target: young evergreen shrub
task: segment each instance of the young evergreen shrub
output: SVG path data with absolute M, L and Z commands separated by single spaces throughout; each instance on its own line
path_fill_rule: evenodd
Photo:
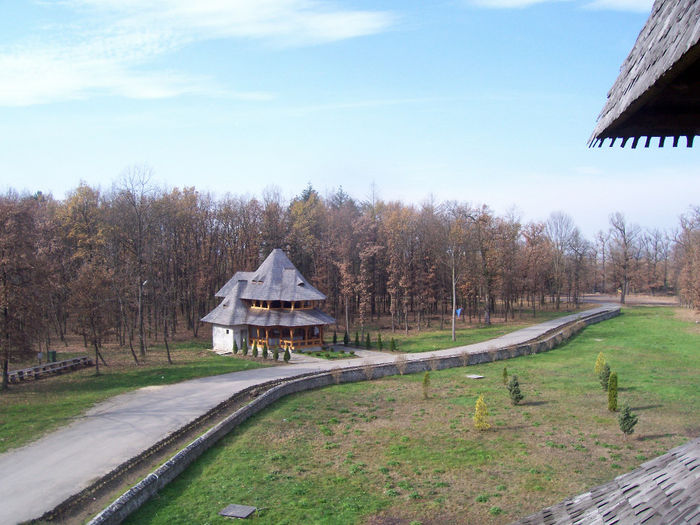
M 368 349 L 372 348 L 371 347 L 371 341 L 369 331 L 366 335 L 365 343 L 365 347 Z
M 377 337 L 377 346 L 380 351 L 383 350 L 383 343 L 381 337 L 381 333 L 378 332 Z
M 335 330 L 334 330 L 333 334 L 333 338 L 332 340 L 334 345 L 337 344 L 337 334 Z
M 429 373 L 427 370 L 424 374 L 422 383 L 423 393 L 423 397 L 424 399 L 428 399 L 429 390 L 430 386 L 430 380 Z
M 358 348 L 360 347 L 360 343 L 359 334 L 357 331 L 355 334 L 355 337 L 354 346 Z
M 397 351 L 397 345 L 395 340 L 392 336 L 390 344 L 390 350 L 393 351 Z
M 595 364 L 594 371 L 596 375 L 597 376 L 601 376 L 600 375 L 603 370 L 606 361 L 602 352 L 599 352 Z
M 621 431 L 627 436 L 628 436 L 634 432 L 634 427 L 638 421 L 638 417 L 632 413 L 630 407 L 626 405 L 622 410 L 618 418 Z
M 237 345 L 236 341 L 234 338 L 233 347 L 233 354 L 237 354 L 239 350 L 238 346 Z
M 519 383 L 517 375 L 513 375 L 508 383 L 507 387 L 509 391 L 512 405 L 517 405 L 524 397 L 520 390 Z
M 268 348 L 266 343 L 263 343 L 262 355 L 263 359 L 267 359 L 268 357 Z
M 252 351 L 252 357 L 257 358 L 258 356 L 258 352 L 257 341 L 254 341 Z
M 607 391 L 609 378 L 610 376 L 610 369 L 609 364 L 605 363 L 602 370 L 599 375 L 600 385 L 601 383 L 601 388 L 605 391 Z
M 349 332 L 345 331 L 343 339 L 343 344 L 346 346 L 348 346 L 350 342 L 350 338 L 348 333 Z
M 507 385 L 508 381 L 508 376 L 507 367 L 504 367 L 503 369 L 502 376 L 502 380 L 504 385 Z
M 290 353 L 289 348 L 285 348 L 285 353 L 284 351 L 283 359 L 285 362 L 289 362 L 291 358 L 291 354 Z
M 242 354 L 247 357 L 248 349 L 247 343 L 245 339 L 244 338 L 242 341 Z
M 617 411 L 617 402 L 618 380 L 617 373 L 613 371 L 610 375 L 608 385 L 608 410 L 613 412 Z
M 279 348 L 277 347 L 276 346 L 273 350 L 273 359 L 274 361 L 278 361 L 279 359 Z
M 491 426 L 488 420 L 488 410 L 483 398 L 483 395 L 480 395 L 476 402 L 475 408 L 475 412 L 473 418 L 474 424 L 476 429 L 481 431 L 488 430 Z

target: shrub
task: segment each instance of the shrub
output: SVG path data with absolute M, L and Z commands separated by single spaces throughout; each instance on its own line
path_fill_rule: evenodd
M 618 373 L 614 372 L 610 374 L 608 385 L 608 410 L 613 412 L 617 411 L 617 402 L 618 380 L 617 374 Z
M 371 347 L 371 341 L 369 331 L 366 335 L 365 346 L 368 349 L 372 348 Z
M 507 367 L 504 367 L 503 369 L 502 376 L 503 384 L 506 385 L 507 385 L 508 381 L 508 376 Z
M 599 352 L 599 353 L 596 360 L 594 369 L 596 376 L 600 376 L 600 375 L 603 370 L 606 361 L 602 352 Z
M 634 427 L 638 421 L 638 417 L 632 413 L 630 407 L 626 405 L 622 410 L 619 416 L 619 425 L 622 432 L 627 436 L 628 436 L 634 432 Z
M 610 374 L 610 369 L 609 364 L 605 363 L 599 375 L 600 385 L 601 383 L 601 388 L 605 391 L 607 391 Z
M 524 397 L 520 390 L 519 383 L 517 375 L 513 375 L 508 383 L 507 387 L 510 395 L 512 405 L 517 405 Z
M 346 329 L 343 339 L 343 343 L 346 347 L 350 342 L 350 338 L 348 333 Z
M 288 346 L 285 350 L 284 354 L 283 359 L 285 362 L 289 362 L 291 358 L 291 356 Z
M 274 361 L 278 361 L 279 359 L 279 348 L 277 347 L 276 346 L 273 350 L 273 359 Z
M 263 343 L 262 355 L 263 359 L 267 359 L 268 357 L 268 348 L 266 343 Z
M 337 334 L 335 330 L 334 330 L 333 334 L 333 338 L 332 340 L 334 345 L 337 344 Z
M 253 358 L 257 358 L 258 356 L 258 352 L 257 341 L 254 341 L 252 351 L 252 356 Z
M 236 341 L 234 337 L 233 348 L 233 354 L 237 354 L 239 350 Z
M 245 339 L 244 338 L 242 341 L 242 354 L 247 357 L 248 349 L 247 343 Z
M 358 332 L 355 333 L 355 338 L 354 345 L 357 349 L 358 348 L 360 347 L 360 343 L 359 334 Z
M 488 410 L 483 398 L 483 395 L 480 395 L 476 402 L 475 407 L 475 413 L 473 417 L 474 424 L 476 429 L 482 431 L 487 430 L 492 427 L 488 421 Z
M 424 399 L 428 399 L 428 395 L 430 386 L 430 378 L 429 373 L 427 370 L 424 374 L 422 383 L 423 393 L 423 397 Z
M 377 337 L 377 346 L 380 351 L 383 350 L 383 343 L 381 337 L 381 333 L 378 332 Z
M 395 340 L 392 336 L 390 344 L 390 350 L 393 351 L 397 351 L 397 345 Z

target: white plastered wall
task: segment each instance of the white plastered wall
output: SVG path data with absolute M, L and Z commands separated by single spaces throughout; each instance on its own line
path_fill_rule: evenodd
M 212 329 L 213 349 L 219 351 L 232 351 L 233 349 L 234 337 L 239 350 L 241 347 L 243 338 L 247 332 L 245 326 L 228 326 L 214 325 Z

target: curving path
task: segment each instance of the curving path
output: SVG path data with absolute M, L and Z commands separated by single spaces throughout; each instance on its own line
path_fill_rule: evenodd
M 331 361 L 300 356 L 290 365 L 250 370 L 191 380 L 171 385 L 147 387 L 117 396 L 95 406 L 69 425 L 50 434 L 33 443 L 0 455 L 0 525 L 11 524 L 38 518 L 119 465 L 138 454 L 245 388 L 277 379 L 288 379 L 312 372 L 319 372 L 340 367 L 354 367 L 368 363 L 392 363 L 396 354 L 367 351 L 356 351 L 360 358 Z M 485 342 L 443 350 L 406 355 L 407 361 L 424 359 L 431 356 L 458 356 L 465 352 L 471 353 L 525 343 L 569 322 L 598 313 L 619 310 L 619 305 L 607 304 L 600 307 L 528 327 Z

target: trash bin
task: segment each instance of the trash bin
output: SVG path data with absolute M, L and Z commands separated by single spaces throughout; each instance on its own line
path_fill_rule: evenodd
M 51 362 L 56 362 L 57 358 L 56 356 L 57 352 L 55 351 L 48 351 L 48 361 Z

